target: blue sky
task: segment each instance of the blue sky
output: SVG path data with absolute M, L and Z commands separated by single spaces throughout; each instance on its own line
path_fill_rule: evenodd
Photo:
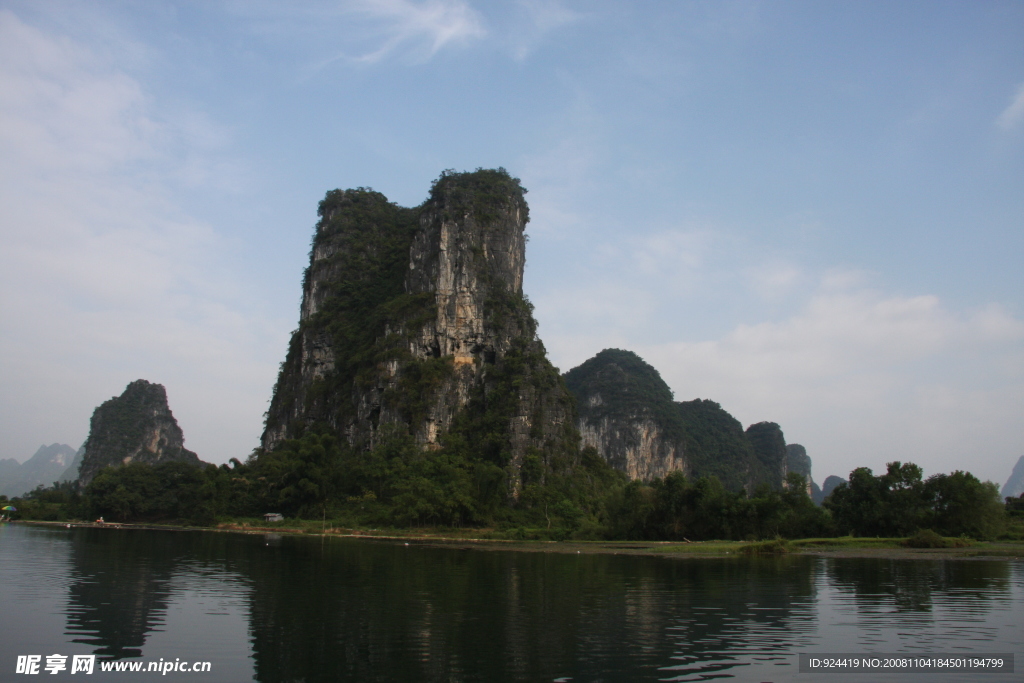
M 319 200 L 329 188 L 370 186 L 402 205 L 418 205 L 441 170 L 504 166 L 527 186 L 531 212 L 526 283 L 552 361 L 565 371 L 607 347 L 631 348 L 660 370 L 679 400 L 714 398 L 745 424 L 771 419 L 812 455 L 815 479 L 893 460 L 918 462 L 928 474 L 964 468 L 1001 484 L 1024 448 L 1024 2 L 495 2 L 384 0 L 317 2 L 67 2 L 0 0 L 0 457 L 28 458 L 42 442 L 84 442 L 92 409 L 139 377 L 164 384 L 189 446 L 210 462 L 245 456 L 256 446 L 276 372 L 298 317 L 301 278 Z

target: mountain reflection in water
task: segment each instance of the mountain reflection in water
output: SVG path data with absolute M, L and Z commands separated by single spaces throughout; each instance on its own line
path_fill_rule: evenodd
M 183 659 L 212 661 L 210 674 L 187 674 L 187 680 L 242 681 L 598 681 L 673 680 L 806 681 L 796 672 L 798 652 L 1021 652 L 1020 614 L 1024 612 L 1024 572 L 1019 562 L 993 561 L 785 558 L 688 559 L 456 549 L 348 539 L 128 530 L 37 528 L 11 524 L 0 529 L 0 602 L 6 615 L 23 615 L 25 625 L 0 641 L 1 665 L 12 672 L 17 654 L 96 654 L 102 659 Z

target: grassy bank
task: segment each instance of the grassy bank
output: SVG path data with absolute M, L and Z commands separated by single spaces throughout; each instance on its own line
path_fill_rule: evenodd
M 526 530 L 526 534 L 537 537 L 522 539 L 523 530 L 431 527 L 415 528 L 352 528 L 334 525 L 329 521 L 295 520 L 269 523 L 254 518 L 223 522 L 212 528 L 169 524 L 99 524 L 81 521 L 53 522 L 29 521 L 19 523 L 63 527 L 67 526 L 118 529 L 195 530 L 258 534 L 272 533 L 405 542 L 467 549 L 590 554 L 612 554 L 699 558 L 804 555 L 832 557 L 880 557 L 910 559 L 952 559 L 991 558 L 1024 559 L 1024 541 L 983 542 L 928 534 L 905 538 L 875 538 L 857 537 L 788 539 L 775 539 L 759 541 L 703 541 L 683 543 L 672 542 L 587 540 L 562 540 L 544 537 L 548 530 Z

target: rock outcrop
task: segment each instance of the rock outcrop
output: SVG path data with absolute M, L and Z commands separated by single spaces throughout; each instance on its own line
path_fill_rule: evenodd
M 648 481 L 678 470 L 688 475 L 693 472 L 686 459 L 686 431 L 682 420 L 676 412 L 672 392 L 656 370 L 632 352 L 615 349 L 607 349 L 564 375 L 565 383 L 577 399 L 578 427 L 584 445 L 593 447 L 614 468 L 625 473 L 630 479 Z
M 755 463 L 753 480 L 754 484 L 766 483 L 774 487 L 778 487 L 786 480 L 788 455 L 784 434 L 778 424 L 773 422 L 759 422 L 747 428 L 746 433 L 751 443 L 755 456 Z
M 388 430 L 408 431 L 424 449 L 436 450 L 454 429 L 491 435 L 481 447 L 492 451 L 488 457 L 506 471 L 511 496 L 516 497 L 521 486 L 520 472 L 529 451 L 548 461 L 554 452 L 573 453 L 578 438 L 572 419 L 572 401 L 537 336 L 531 306 L 522 291 L 528 209 L 520 183 L 501 169 L 463 173 L 445 172 L 433 185 L 429 199 L 418 208 L 402 208 L 370 189 L 330 191 L 322 202 L 304 282 L 299 328 L 294 332 L 267 415 L 261 447 L 265 453 L 314 426 L 335 432 L 354 448 L 369 448 Z
M 1001 497 L 1005 499 L 1009 497 L 1017 497 L 1024 493 L 1024 456 L 1021 456 L 1015 465 L 1009 478 L 1005 483 L 1001 490 Z
M 806 490 L 809 496 L 814 497 L 814 490 L 815 486 L 811 475 L 812 463 L 811 458 L 807 455 L 805 447 L 799 444 L 786 444 L 787 458 L 787 472 L 791 472 L 799 474 L 805 478 L 806 484 Z
M 96 408 L 91 419 L 89 436 L 85 443 L 78 479 L 80 486 L 87 486 L 105 467 L 117 467 L 134 462 L 153 464 L 176 460 L 200 464 L 199 458 L 195 453 L 184 448 L 183 434 L 168 406 L 166 392 L 163 386 L 140 379 L 129 384 L 121 396 L 112 398 Z
M 781 431 L 775 423 L 752 425 L 745 433 L 740 422 L 713 401 L 699 399 L 683 402 L 674 402 L 672 392 L 656 370 L 633 352 L 616 349 L 606 349 L 563 376 L 577 402 L 578 426 L 584 445 L 594 447 L 608 463 L 633 479 L 648 480 L 679 470 L 689 477 L 717 477 L 727 488 L 751 490 L 763 481 L 776 488 L 781 487 L 786 475 L 786 447 Z

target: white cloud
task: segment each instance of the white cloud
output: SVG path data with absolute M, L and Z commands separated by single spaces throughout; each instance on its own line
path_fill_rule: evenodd
M 487 33 L 480 15 L 462 0 L 428 0 L 418 3 L 407 0 L 363 0 L 350 5 L 353 11 L 382 24 L 383 42 L 376 48 L 354 59 L 359 62 L 375 63 L 390 55 L 400 46 L 409 44 L 425 58 L 431 57 L 446 46 L 484 37 Z
M 1014 426 L 1024 412 L 1024 322 L 994 304 L 972 313 L 953 313 L 936 296 L 892 297 L 861 287 L 841 289 L 830 276 L 797 314 L 777 322 L 740 325 L 720 339 L 693 343 L 635 344 L 631 347 L 661 372 L 681 401 L 698 397 L 715 399 L 746 425 L 763 420 L 778 421 L 790 441 L 803 443 L 815 461 L 815 477 L 820 481 L 829 474 L 846 475 L 852 468 L 863 465 L 880 468 L 889 460 L 915 461 L 931 473 L 967 468 L 985 479 L 1006 477 L 1001 461 L 1012 462 L 1024 447 Z
M 804 444 L 814 460 L 816 480 L 863 466 L 879 469 L 892 460 L 915 461 L 929 473 L 968 469 L 984 479 L 1003 480 L 1024 448 L 1018 421 L 1024 412 L 1024 321 L 997 304 L 958 312 L 936 295 L 903 296 L 877 290 L 878 274 L 849 268 L 816 273 L 791 255 L 757 243 L 748 235 L 719 226 L 694 222 L 659 231 L 604 233 L 596 244 L 574 239 L 577 248 L 561 268 L 570 270 L 569 285 L 550 286 L 533 296 L 543 338 L 553 361 L 565 372 L 604 348 L 632 349 L 661 372 L 680 400 L 714 399 L 746 425 L 765 420 L 779 422 L 790 441 Z
M 1010 104 L 997 118 L 997 125 L 1002 129 L 1006 131 L 1012 130 L 1024 120 L 1024 83 L 1017 85 L 1016 91 Z
M 802 272 L 796 267 L 786 262 L 774 262 L 767 264 L 762 264 L 749 269 L 748 274 L 750 288 L 755 296 L 767 301 L 777 300 L 791 293 L 801 280 Z
M 283 339 L 287 323 L 271 324 L 225 264 L 223 254 L 232 246 L 208 226 L 188 216 L 173 199 L 173 187 L 203 180 L 212 161 L 202 152 L 217 143 L 217 132 L 194 116 L 184 126 L 169 123 L 140 83 L 84 46 L 26 24 L 10 11 L 0 11 L 0 178 L 4 198 L 0 210 L 0 377 L 0 431 L 6 436 L 3 457 L 23 457 L 43 442 L 64 441 L 76 446 L 85 438 L 92 409 L 139 377 L 165 384 L 190 446 L 204 457 L 217 460 L 246 455 L 242 444 L 255 445 Z
M 522 10 L 526 20 L 521 24 L 516 24 L 510 36 L 513 47 L 513 53 L 516 59 L 521 60 L 526 58 L 549 33 L 577 22 L 581 18 L 580 14 L 567 8 L 561 3 L 554 0 L 521 0 L 518 4 Z
M 0 136 L 10 168 L 20 163 L 51 172 L 74 168 L 93 172 L 109 170 L 112 166 L 151 157 L 159 137 L 159 127 L 145 114 L 146 102 L 138 84 L 123 74 L 113 73 L 97 75 L 98 61 L 92 54 L 68 40 L 52 39 L 22 23 L 10 11 L 0 11 L 0 120 Z

